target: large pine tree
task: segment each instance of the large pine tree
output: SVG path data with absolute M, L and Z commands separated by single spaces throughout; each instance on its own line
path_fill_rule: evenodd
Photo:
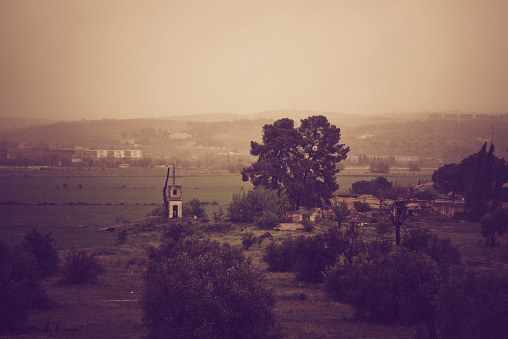
M 261 186 L 285 192 L 295 207 L 311 207 L 320 206 L 323 202 L 328 203 L 333 194 L 339 187 L 335 177 L 339 170 L 336 165 L 346 158 L 350 148 L 339 143 L 341 134 L 340 129 L 329 123 L 325 116 L 313 116 L 302 120 L 300 126 L 296 128 L 292 119 L 284 118 L 264 126 L 262 143 L 251 141 L 251 154 L 258 157 L 257 161 L 242 170 L 242 177 L 244 181 L 250 180 L 255 187 Z

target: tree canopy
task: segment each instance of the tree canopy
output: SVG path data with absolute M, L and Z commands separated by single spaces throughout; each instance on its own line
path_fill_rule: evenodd
M 336 165 L 347 157 L 350 148 L 339 143 L 341 135 L 340 128 L 330 124 L 325 116 L 313 116 L 302 120 L 300 126 L 296 128 L 293 119 L 284 118 L 263 126 L 262 144 L 251 140 L 251 154 L 258 157 L 257 161 L 242 170 L 242 181 L 250 180 L 255 187 L 261 186 L 281 192 L 285 192 L 295 207 L 313 207 L 321 205 L 323 201 L 328 202 L 332 195 L 339 187 L 335 177 L 339 170 Z
M 393 186 L 393 182 L 388 181 L 385 177 L 381 176 L 370 181 L 362 180 L 355 182 L 353 182 L 352 187 L 352 191 L 356 195 L 366 194 L 370 194 L 378 197 L 383 196 L 385 192 L 387 192 L 391 190 Z
M 488 212 L 494 210 L 498 207 L 501 193 L 502 185 L 508 181 L 508 167 L 505 163 L 505 159 L 499 159 L 494 153 L 495 147 L 492 143 L 487 152 L 487 143 L 485 143 L 479 151 L 463 159 L 460 164 L 448 164 L 443 166 L 433 173 L 432 179 L 435 183 L 435 188 L 443 192 L 463 193 L 465 197 L 465 206 L 470 215 L 473 220 L 477 221 Z

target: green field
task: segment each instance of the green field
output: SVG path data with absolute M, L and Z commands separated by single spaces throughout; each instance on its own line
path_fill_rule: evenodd
M 162 190 L 166 176 L 166 170 L 162 168 L 144 171 L 125 171 L 47 170 L 43 171 L 7 170 L 0 172 L 0 238 L 10 241 L 18 242 L 25 233 L 33 227 L 40 228 L 53 232 L 58 243 L 61 247 L 106 245 L 116 240 L 112 237 L 99 233 L 95 230 L 116 224 L 117 219 L 134 221 L 141 218 L 162 203 Z M 242 190 L 247 191 L 253 187 L 249 182 L 242 182 L 241 176 L 186 176 L 185 172 L 176 179 L 176 184 L 182 186 L 184 204 L 195 197 L 206 204 L 206 208 L 209 218 L 222 207 L 225 212 L 233 194 Z M 353 181 L 370 180 L 377 176 L 364 176 L 342 175 L 337 178 L 340 185 L 339 193 L 348 193 Z M 386 176 L 397 185 L 414 185 L 423 177 L 411 176 Z M 170 177 L 169 184 L 173 183 Z

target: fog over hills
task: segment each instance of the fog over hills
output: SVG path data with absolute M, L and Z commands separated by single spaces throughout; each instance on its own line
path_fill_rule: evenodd
M 477 115 L 478 121 L 473 114 L 459 112 L 394 114 L 379 116 L 371 116 L 297 110 L 275 110 L 246 115 L 236 114 L 206 114 L 160 118 L 114 119 L 64 121 L 56 122 L 51 120 L 33 119 L 0 118 L 0 140 L 7 141 L 20 147 L 82 148 L 139 148 L 144 150 L 146 156 L 157 157 L 166 157 L 176 154 L 190 153 L 195 154 L 235 152 L 249 155 L 251 140 L 261 141 L 262 126 L 281 118 L 291 117 L 298 126 L 299 120 L 314 115 L 325 115 L 331 123 L 341 128 L 342 136 L 341 142 L 350 147 L 350 156 L 368 155 L 373 156 L 415 156 L 424 159 L 438 159 L 444 162 L 456 162 L 479 149 L 484 142 L 489 142 L 493 136 L 498 156 L 508 158 L 508 114 L 494 116 L 484 115 Z M 431 114 L 437 116 L 440 120 L 431 121 Z M 472 119 L 466 122 L 460 120 L 466 118 Z

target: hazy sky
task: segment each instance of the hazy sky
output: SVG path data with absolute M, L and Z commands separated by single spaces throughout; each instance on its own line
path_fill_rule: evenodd
M 483 112 L 508 112 L 508 1 L 476 0 L 405 0 L 289 1 L 267 0 L 184 0 L 180 1 L 128 0 L 0 0 L 0 116 L 21 116 L 81 119 L 143 117 L 207 113 L 250 113 L 278 109 L 298 109 L 367 114 L 401 112 L 458 110 Z

